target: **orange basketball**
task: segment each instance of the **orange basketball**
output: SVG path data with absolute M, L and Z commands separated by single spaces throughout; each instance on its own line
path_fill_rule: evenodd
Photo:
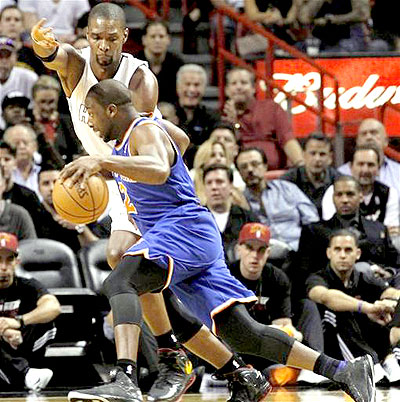
M 101 175 L 91 175 L 87 182 L 87 186 L 82 189 L 79 182 L 69 189 L 70 180 L 68 179 L 63 182 L 57 180 L 54 186 L 52 197 L 55 210 L 62 218 L 76 224 L 87 224 L 96 221 L 102 214 L 105 210 L 107 206 L 109 198 L 108 188 L 105 180 Z

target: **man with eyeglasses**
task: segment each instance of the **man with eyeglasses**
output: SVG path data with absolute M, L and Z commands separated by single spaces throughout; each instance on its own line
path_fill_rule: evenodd
M 236 158 L 236 165 L 242 177 L 246 184 L 244 194 L 250 206 L 251 211 L 257 215 L 259 221 L 270 227 L 271 233 L 271 238 L 282 241 L 288 245 L 292 251 L 297 251 L 301 232 L 301 227 L 306 224 L 319 221 L 319 217 L 317 209 L 310 199 L 293 183 L 283 180 L 274 180 L 268 183 L 265 176 L 268 169 L 268 165 L 266 155 L 261 149 L 255 148 L 248 148 L 241 151 Z

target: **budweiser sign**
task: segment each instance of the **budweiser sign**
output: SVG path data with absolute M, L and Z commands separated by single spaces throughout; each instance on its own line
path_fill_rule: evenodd
M 336 76 L 339 83 L 339 94 L 338 101 L 340 109 L 341 120 L 345 134 L 354 134 L 360 120 L 366 117 L 378 117 L 380 107 L 388 103 L 395 105 L 400 105 L 400 81 L 398 73 L 400 69 L 400 58 L 353 58 L 331 59 L 317 59 L 316 62 Z M 296 94 L 309 106 L 318 107 L 318 92 L 323 84 L 321 74 L 312 67 L 300 60 L 275 60 L 273 79 L 289 93 Z M 290 108 L 292 114 L 294 132 L 299 136 L 304 136 L 318 128 L 317 117 L 304 106 L 296 102 L 288 101 L 286 94 L 280 91 L 275 91 L 274 100 L 286 109 Z M 334 83 L 333 79 L 325 75 L 323 89 L 323 103 L 329 116 L 333 118 L 337 100 L 334 91 Z M 388 108 L 385 114 L 385 124 L 390 135 L 400 135 L 400 114 Z M 258 97 L 263 98 L 266 87 L 264 81 L 260 81 L 258 87 Z M 259 61 L 257 67 L 259 71 L 264 71 L 264 63 Z

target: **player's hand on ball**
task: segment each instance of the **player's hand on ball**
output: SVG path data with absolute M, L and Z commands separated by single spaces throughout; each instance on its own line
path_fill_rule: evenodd
M 96 157 L 87 156 L 83 156 L 75 160 L 64 167 L 60 174 L 60 179 L 62 182 L 68 179 L 70 179 L 69 187 L 71 187 L 77 183 L 81 183 L 80 184 L 83 189 L 86 185 L 86 183 L 90 176 L 97 173 L 101 171 L 101 167 L 99 162 Z
M 40 46 L 47 48 L 54 48 L 54 46 L 58 46 L 57 42 L 54 35 L 52 27 L 44 28 L 43 25 L 47 20 L 43 17 L 38 23 L 34 25 L 31 31 L 31 36 L 33 41 Z

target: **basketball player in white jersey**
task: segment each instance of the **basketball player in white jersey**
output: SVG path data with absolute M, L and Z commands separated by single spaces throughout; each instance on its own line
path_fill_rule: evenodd
M 135 108 L 143 113 L 150 115 L 154 112 L 158 98 L 158 87 L 157 80 L 144 61 L 139 60 L 128 54 L 122 52 L 122 47 L 128 36 L 124 12 L 119 6 L 109 3 L 100 3 L 92 9 L 89 16 L 87 37 L 89 42 L 89 47 L 79 52 L 70 45 L 57 42 L 50 28 L 43 28 L 44 20 L 40 20 L 32 29 L 33 48 L 37 56 L 45 63 L 46 67 L 57 71 L 68 100 L 75 131 L 82 144 L 89 155 L 110 155 L 112 148 L 103 142 L 87 123 L 88 117 L 84 102 L 89 89 L 98 82 L 109 78 L 113 78 L 125 84 L 133 93 L 132 97 Z M 140 234 L 128 219 L 125 207 L 122 202 L 114 181 L 110 181 L 114 187 L 109 187 L 113 206 L 110 215 L 112 219 L 112 233 L 108 242 L 107 257 L 110 266 L 114 267 L 127 249 L 136 242 Z M 191 350 L 218 368 L 227 368 L 232 365 L 232 373 L 237 367 L 237 363 L 229 350 L 213 336 L 206 327 L 202 326 L 192 346 Z M 141 298 L 143 312 L 147 322 L 158 341 L 160 336 L 171 333 L 171 327 L 168 320 L 159 319 L 161 313 L 167 317 L 163 298 L 161 294 L 149 294 Z M 194 377 L 189 375 L 179 384 L 167 384 L 168 397 L 164 398 L 160 393 L 160 386 L 156 391 L 157 397 L 148 400 L 177 401 Z M 184 136 L 170 132 L 174 139 L 179 144 Z M 188 328 L 182 338 L 190 339 L 193 334 L 188 333 L 192 330 Z M 247 385 L 234 387 L 243 393 Z M 236 397 L 232 395 L 231 402 L 236 401 Z M 195 324 L 193 330 L 199 331 Z M 253 398 L 248 397 L 248 401 L 252 402 Z M 209 356 L 204 355 L 210 350 Z M 181 148 L 187 148 L 187 144 Z M 174 388 L 176 392 L 170 392 Z

